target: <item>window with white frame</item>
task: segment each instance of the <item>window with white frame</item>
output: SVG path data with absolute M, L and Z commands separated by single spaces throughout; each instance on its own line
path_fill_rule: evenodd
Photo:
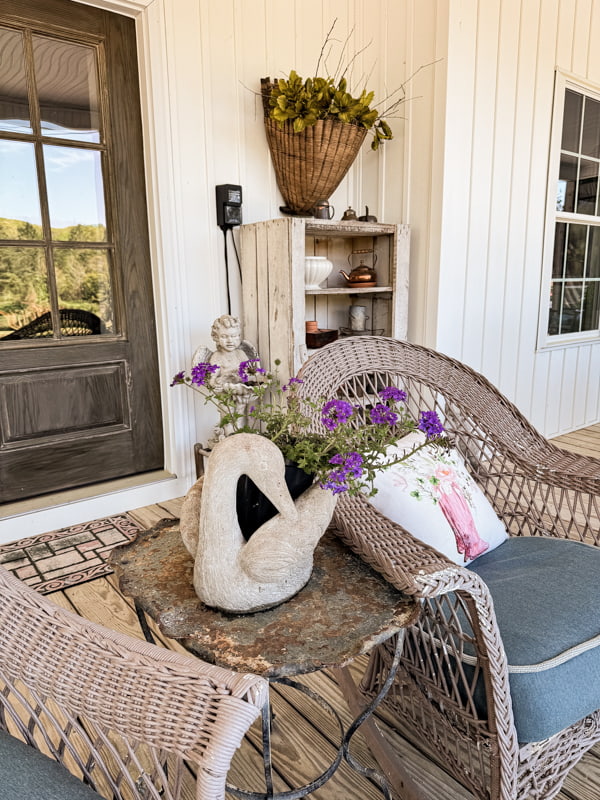
M 600 334 L 600 202 L 599 183 L 600 161 L 600 91 L 582 85 L 559 73 L 555 98 L 554 151 L 551 172 L 547 248 L 548 255 L 549 297 L 546 331 L 549 343 L 581 338 L 597 338 Z

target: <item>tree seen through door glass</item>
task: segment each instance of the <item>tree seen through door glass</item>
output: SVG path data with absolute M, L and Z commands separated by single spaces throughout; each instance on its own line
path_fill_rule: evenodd
M 53 329 L 50 311 L 46 265 L 43 248 L 35 247 L 0 247 L 0 339 L 48 338 L 53 336 Z M 34 320 L 40 320 L 34 327 L 26 327 Z
M 113 331 L 113 315 L 109 263 L 106 251 L 93 249 L 53 248 L 54 260 L 59 305 L 61 309 L 77 309 L 80 313 L 76 315 L 61 315 L 61 329 L 63 336 L 83 335 L 86 328 L 90 334 L 108 333 Z

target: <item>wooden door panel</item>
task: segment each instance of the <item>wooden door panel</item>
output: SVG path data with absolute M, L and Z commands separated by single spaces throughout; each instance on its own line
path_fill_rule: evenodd
M 86 436 L 78 439 L 39 445 L 2 454 L 0 461 L 0 496 L 3 502 L 13 501 L 52 492 L 112 479 L 116 477 L 137 473 L 139 469 L 133 458 L 131 431 L 113 433 L 95 438 Z M 40 487 L 44 487 L 44 492 L 40 492 Z
M 74 367 L 68 365 L 51 369 L 39 368 L 25 373 L 4 373 L 0 378 L 0 412 L 3 419 L 1 444 L 6 450 L 10 445 L 25 446 L 51 442 L 55 444 L 65 439 L 85 435 L 92 436 L 131 429 L 127 385 L 126 366 L 124 362 L 117 362 Z
M 56 238 L 51 226 L 52 210 L 45 199 L 45 181 L 40 179 L 43 223 L 25 237 L 24 248 L 36 253 L 99 255 L 110 272 L 108 325 L 88 336 L 61 330 L 61 286 L 55 281 L 49 293 L 53 324 L 46 339 L 0 338 L 0 503 L 163 468 L 162 420 L 149 245 L 134 21 L 126 17 L 63 0 L 1 0 L 0 25 L 25 31 L 24 36 L 46 36 L 98 49 L 102 140 L 81 141 L 47 135 L 32 111 L 32 132 L 15 134 L 0 125 L 0 140 L 32 142 L 41 165 L 47 147 L 56 143 L 74 154 L 97 153 L 101 162 L 106 216 L 103 236 L 89 239 L 80 233 L 72 239 Z M 17 254 L 22 243 L 4 234 L 0 247 Z M 60 63 L 50 64 L 57 75 L 56 107 L 61 118 Z M 91 221 L 82 217 L 72 229 L 83 228 Z M 48 275 L 55 274 L 49 261 Z M 51 45 L 43 52 L 52 55 Z

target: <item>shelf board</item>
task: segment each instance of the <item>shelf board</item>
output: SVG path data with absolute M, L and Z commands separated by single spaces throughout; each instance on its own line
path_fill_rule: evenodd
M 305 219 L 305 233 L 309 235 L 319 235 L 344 238 L 365 237 L 392 235 L 396 232 L 397 227 L 395 224 L 383 223 L 370 223 L 354 221 L 322 220 L 313 219 Z
M 392 286 L 376 286 L 374 287 L 335 287 L 319 289 L 305 289 L 305 295 L 336 295 L 359 294 L 369 294 L 387 292 L 392 292 Z

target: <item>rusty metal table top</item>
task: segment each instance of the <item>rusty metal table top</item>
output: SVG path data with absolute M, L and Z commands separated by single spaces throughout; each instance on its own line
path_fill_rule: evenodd
M 177 520 L 164 520 L 153 528 L 143 532 L 132 542 L 113 550 L 109 561 L 117 575 L 121 591 L 134 599 L 138 607 L 156 621 L 161 631 L 207 662 L 238 671 L 249 671 L 270 678 L 305 673 L 331 666 L 343 666 L 411 623 L 417 614 L 416 602 L 405 597 L 341 543 L 331 532 L 327 532 L 316 549 L 312 576 L 306 586 L 294 597 L 274 608 L 250 614 L 230 614 L 206 607 L 195 594 L 192 583 L 193 561 L 182 541 Z

